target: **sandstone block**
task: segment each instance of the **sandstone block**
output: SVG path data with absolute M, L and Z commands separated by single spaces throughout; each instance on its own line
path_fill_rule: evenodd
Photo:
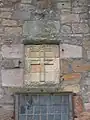
M 0 15 L 1 18 L 11 18 L 12 13 L 10 12 L 1 12 Z
M 78 14 L 70 14 L 66 13 L 68 14 L 61 14 L 61 23 L 66 23 L 75 22 L 79 22 L 80 19 Z
M 64 33 L 72 33 L 71 26 L 72 25 L 62 25 L 61 28 L 61 32 Z
M 64 87 L 63 91 L 69 91 L 70 92 L 71 91 L 75 93 L 81 92 L 80 91 L 80 86 L 78 85 L 68 85 Z
M 90 51 L 87 51 L 87 58 L 90 59 Z
M 89 28 L 88 24 L 80 23 L 81 24 L 78 23 L 76 24 L 72 24 L 72 29 L 73 33 L 88 33 L 89 32 Z
M 60 9 L 67 8 L 71 8 L 71 2 L 67 2 L 66 0 L 66 2 L 64 1 L 62 2 L 58 2 L 57 4 L 57 8 Z
M 24 52 L 24 48 L 22 44 L 15 44 L 17 45 L 13 45 L 7 46 L 8 45 L 3 45 L 1 49 L 2 51 L 2 56 L 8 58 L 23 58 Z
M 16 35 L 17 36 L 22 34 L 22 28 L 20 27 L 6 27 L 5 30 L 5 34 L 8 35 L 8 34 L 11 35 Z
M 6 87 L 4 86 L 9 87 L 23 87 L 23 73 L 24 75 L 23 71 L 24 73 L 23 69 L 7 69 L 5 70 L 1 70 L 2 82 L 2 86 L 3 86 Z
M 2 24 L 4 26 L 16 26 L 17 25 L 17 21 L 13 20 L 8 20 L 10 19 L 6 20 L 8 19 L 3 19 Z
M 82 7 L 79 6 L 77 7 L 72 7 L 72 13 L 85 13 L 86 12 L 87 14 L 88 10 L 87 7 L 84 7 L 80 6 Z
M 82 58 L 82 47 L 80 46 L 67 44 L 61 44 L 60 49 L 60 56 L 61 60 L 63 58 Z
M 21 0 L 21 3 L 31 3 L 33 1 L 31 0 Z

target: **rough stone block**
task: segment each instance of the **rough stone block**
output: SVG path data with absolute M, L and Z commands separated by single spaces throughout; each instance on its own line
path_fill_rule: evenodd
M 35 10 L 35 6 L 34 6 L 30 4 L 19 4 L 18 10 L 22 11 L 23 13 L 23 11 L 30 12 L 31 10 Z
M 22 20 L 22 21 L 26 20 L 30 20 L 31 16 L 31 12 L 29 11 L 23 11 L 17 10 L 13 13 L 12 17 L 13 19 Z
M 88 33 L 89 32 L 89 28 L 88 24 L 82 23 L 78 23 L 76 24 L 72 24 L 72 29 L 73 33 Z
M 83 6 L 79 7 L 81 6 L 77 7 L 72 7 L 72 13 L 87 13 L 88 12 L 88 8 L 86 7 L 81 7 Z
M 15 36 L 17 35 L 8 35 L 10 34 L 2 36 L 2 41 L 4 45 L 17 44 L 21 44 L 22 42 L 22 36 L 21 35 Z
M 65 1 L 61 2 L 58 2 L 57 4 L 57 8 L 60 9 L 67 8 L 71 8 L 71 2 L 66 2 L 68 1 L 64 2 Z
M 86 13 L 83 13 L 79 14 L 80 18 L 80 22 L 86 22 L 88 19 L 88 14 Z
M 60 56 L 61 60 L 63 58 L 82 58 L 82 47 L 80 46 L 67 44 L 61 44 L 60 49 Z
M 23 69 L 8 69 L 6 70 L 1 70 L 2 82 L 2 86 L 9 87 L 23 87 L 23 82 L 24 78 L 23 77 L 24 73 Z
M 21 3 L 27 3 L 28 4 L 32 2 L 32 0 L 21 0 Z
M 4 26 L 17 26 L 17 21 L 13 20 L 11 20 L 3 19 L 2 24 Z
M 86 77 L 88 78 L 85 78 L 85 84 L 89 86 L 90 86 L 90 77 Z
M 48 21 L 46 26 L 46 24 L 45 24 L 41 21 L 26 21 L 23 26 L 23 33 L 24 35 L 28 35 L 32 37 L 37 36 L 35 35 L 39 36 L 37 35 L 41 36 L 40 35 L 42 36 L 47 35 L 48 37 L 48 32 L 51 33 L 55 33 L 59 32 L 60 26 L 60 25 L 59 21 Z
M 73 96 L 74 108 L 74 115 L 78 117 L 80 116 L 80 113 L 82 113 L 84 109 L 83 108 L 83 100 L 81 96 L 77 95 L 78 96 Z
M 23 58 L 24 52 L 24 46 L 21 44 L 15 44 L 17 45 L 13 45 L 7 46 L 8 45 L 3 45 L 1 49 L 2 51 L 2 56 L 8 58 Z
M 61 23 L 66 23 L 75 22 L 79 22 L 80 20 L 79 15 L 77 14 L 70 14 L 66 13 L 68 14 L 61 14 L 61 18 L 60 16 L 61 20 Z
M 63 91 L 68 91 L 71 92 L 69 91 L 76 93 L 80 92 L 80 85 L 79 84 L 77 85 L 69 85 L 65 86 Z
M 77 1 L 79 0 L 76 0 L 72 1 L 72 6 L 75 7 L 79 6 L 83 6 L 87 5 L 87 1 L 85 0 L 81 0 Z
M 0 34 L 4 34 L 4 29 L 1 25 L 0 28 Z
M 84 106 L 85 106 L 85 110 L 88 112 L 90 112 L 90 103 L 85 103 Z
M 75 68 L 78 67 L 83 66 L 84 62 L 83 60 L 73 60 L 73 61 L 69 59 L 70 60 L 66 60 L 62 59 L 61 62 L 61 72 L 64 73 L 70 73 L 74 72 Z M 81 71 L 77 71 L 75 72 L 79 72 Z
M 90 58 L 90 51 L 87 51 L 87 56 L 89 60 Z
M 11 18 L 12 13 L 10 12 L 1 12 L 0 14 L 0 18 Z
M 4 108 L 0 108 L 0 120 L 12 120 L 12 116 L 13 116 L 14 109 L 12 110 L 8 110 Z
M 5 34 L 8 35 L 16 35 L 17 36 L 22 34 L 22 28 L 20 27 L 5 27 Z
M 64 33 L 72 33 L 71 26 L 72 25 L 62 25 L 61 28 L 61 32 Z
M 61 10 L 61 14 L 70 14 L 71 13 L 72 15 L 70 7 L 69 9 L 64 9 L 66 8 L 62 9 Z
M 84 39 L 83 43 L 83 47 L 88 51 L 90 51 L 90 37 L 88 37 Z
M 71 81 L 74 80 L 79 79 L 79 82 L 81 78 L 81 74 L 79 73 L 69 73 L 64 75 L 63 76 L 64 80 L 68 81 L 71 80 Z
M 86 63 L 88 64 L 77 65 L 73 66 L 73 70 L 76 72 L 79 72 L 90 71 L 90 64 Z
M 19 68 L 23 68 L 24 66 L 24 62 L 23 64 L 22 60 L 18 59 L 4 59 L 2 62 L 2 66 L 4 69 L 8 69 Z

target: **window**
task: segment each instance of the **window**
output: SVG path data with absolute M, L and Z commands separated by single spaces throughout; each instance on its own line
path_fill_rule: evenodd
M 41 94 L 37 93 L 39 94 L 22 94 L 16 95 L 15 108 L 16 112 L 15 110 L 16 116 L 16 120 L 73 120 L 73 119 L 72 115 L 73 117 L 72 102 L 72 93 L 62 93 L 64 94 L 57 93 L 56 95 L 56 93 L 52 95 L 53 94 Z
M 55 82 L 55 83 L 59 81 L 60 69 L 60 62 L 59 64 L 60 60 L 59 45 L 49 45 L 43 44 L 45 45 L 26 45 L 25 48 L 25 82 L 26 84 L 32 82 Z

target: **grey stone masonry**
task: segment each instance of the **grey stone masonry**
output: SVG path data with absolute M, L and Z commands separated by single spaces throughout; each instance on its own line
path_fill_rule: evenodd
M 40 39 L 44 40 L 42 39 L 58 40 L 62 43 L 64 43 L 72 45 L 81 46 L 84 51 L 83 53 L 83 57 L 79 59 L 77 58 L 69 58 L 68 63 L 66 60 L 65 65 L 67 65 L 70 62 L 77 73 L 81 75 L 78 85 L 80 86 L 81 90 L 77 91 L 75 87 L 75 90 L 80 94 L 82 94 L 84 103 L 89 102 L 89 98 L 88 94 L 90 89 L 90 79 L 89 81 L 90 75 L 89 76 L 90 69 L 85 69 L 88 67 L 82 67 L 79 69 L 74 66 L 78 64 L 79 63 L 75 61 L 80 61 L 80 64 L 83 66 L 81 61 L 83 60 L 89 67 L 90 63 L 90 0 L 56 0 L 52 8 L 51 6 L 51 10 L 47 9 L 40 11 L 42 10 L 35 9 L 39 6 L 42 8 L 48 6 L 45 4 L 40 5 L 39 1 L 37 0 L 0 0 L 0 111 L 1 113 L 1 108 L 6 114 L 6 116 L 14 110 L 14 100 L 13 93 L 10 91 L 5 83 L 6 83 L 10 86 L 15 83 L 16 87 L 18 86 L 18 81 L 15 81 L 16 79 L 21 80 L 21 84 L 19 80 L 19 84 L 22 88 L 23 86 L 24 72 L 24 49 L 23 40 Z M 11 119 L 12 114 L 11 113 L 8 119 L 7 117 L 7 120 Z M 3 80 L 7 79 L 8 83 Z M 17 74 L 19 70 L 20 74 Z M 82 74 L 82 72 L 84 74 L 84 78 Z M 12 79 L 14 80 L 12 84 Z M 85 95 L 86 92 L 87 98 Z M 0 120 L 2 120 L 2 118 L 0 118 Z M 87 73 L 88 75 L 85 74 Z M 10 76 L 11 73 L 11 78 Z M 5 77 L 3 76 L 6 75 Z

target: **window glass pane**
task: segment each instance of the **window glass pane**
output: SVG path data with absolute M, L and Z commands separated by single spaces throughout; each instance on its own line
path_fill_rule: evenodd
M 28 115 L 27 118 L 27 120 L 33 120 L 33 115 Z
M 41 115 L 41 120 L 47 120 L 47 115 Z
M 61 119 L 61 115 L 57 114 L 55 116 L 55 120 L 62 120 L 64 119 Z M 65 118 L 64 120 L 66 120 Z
M 54 117 L 54 115 L 50 114 L 48 114 L 48 120 L 55 120 Z
M 68 119 L 70 111 L 69 106 L 70 102 L 68 98 L 69 98 L 69 95 L 40 95 L 36 94 L 38 95 L 20 95 L 20 99 L 19 114 L 19 120 L 69 120 L 69 117 Z
M 40 106 L 35 106 L 34 109 L 34 114 L 40 114 Z
M 26 116 L 24 115 L 20 115 L 19 118 L 19 120 L 26 120 Z

